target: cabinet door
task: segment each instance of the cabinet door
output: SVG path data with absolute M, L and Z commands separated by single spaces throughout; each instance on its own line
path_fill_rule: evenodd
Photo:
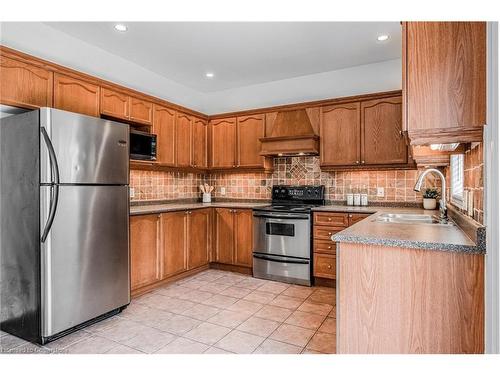
M 187 211 L 181 211 L 162 214 L 163 244 L 163 267 L 162 278 L 166 278 L 187 270 L 187 256 L 186 252 L 187 248 L 186 244 L 187 238 Z
M 234 263 L 241 266 L 252 267 L 253 261 L 253 215 L 252 210 L 246 209 L 242 210 L 234 210 L 234 237 L 235 235 Z
M 187 255 L 188 269 L 196 268 L 208 264 L 209 260 L 210 242 L 211 235 L 210 234 L 210 209 L 191 210 L 188 216 L 188 237 Z
M 52 107 L 52 98 L 53 76 L 51 72 L 23 62 L 0 55 L 0 83 L 1 91 L 0 100 L 2 104 L 15 106 L 25 108 Z
M 222 208 L 215 208 L 215 249 L 216 263 L 233 264 L 234 262 L 234 217 L 232 209 Z
M 160 280 L 160 243 L 159 239 L 160 233 L 160 215 L 138 215 L 130 217 L 130 241 L 131 275 L 131 289 L 133 290 L 151 284 Z
M 208 142 L 207 143 L 208 135 L 208 125 L 206 120 L 195 118 L 193 122 L 193 136 L 192 140 L 193 154 L 193 167 L 198 168 L 208 168 L 208 148 L 207 150 Z
M 261 146 L 260 138 L 264 137 L 265 127 L 265 119 L 264 115 L 254 115 L 250 116 L 237 117 L 237 167 L 262 167 L 264 164 L 264 157 L 260 156 Z
M 211 154 L 211 166 L 214 168 L 219 168 L 223 169 L 236 167 L 236 162 L 235 158 L 236 150 L 236 118 L 227 118 L 223 119 L 213 120 L 210 122 L 212 143 Z
M 129 96 L 125 94 L 120 93 L 116 91 L 105 88 L 101 88 L 100 114 L 122 119 L 129 119 Z
M 60 109 L 83 114 L 96 117 L 99 117 L 99 86 L 93 84 L 85 81 L 55 73 L 54 76 L 54 107 Z
M 356 102 L 329 106 L 321 108 L 320 133 L 320 163 L 324 166 L 347 166 L 360 164 L 360 103 Z
M 154 107 L 154 114 L 153 133 L 157 135 L 157 160 L 160 165 L 175 166 L 176 159 L 175 136 L 175 122 L 176 112 L 168 108 L 159 106 L 155 104 Z
M 133 97 L 131 97 L 130 100 L 130 117 L 129 115 L 130 120 L 139 123 L 147 125 L 152 125 L 153 108 L 153 104 L 145 100 Z
M 407 33 L 403 36 L 407 49 L 403 51 L 404 93 L 406 97 L 406 113 L 407 127 L 412 143 L 418 144 L 464 142 L 470 141 L 468 137 L 473 133 L 482 141 L 482 127 L 486 122 L 486 22 L 407 22 L 404 29 Z
M 362 144 L 362 154 L 361 163 L 370 165 L 377 164 L 403 164 L 407 163 L 407 146 L 403 135 L 402 126 L 402 101 L 400 96 L 390 98 L 380 99 L 363 102 L 361 104 Z
M 188 167 L 192 166 L 192 150 L 191 146 L 192 142 L 192 126 L 193 120 L 191 116 L 181 113 L 177 113 L 176 124 L 176 139 L 177 161 L 177 166 L 182 167 Z

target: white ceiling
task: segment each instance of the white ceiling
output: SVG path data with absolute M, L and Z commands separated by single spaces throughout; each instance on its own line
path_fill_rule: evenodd
M 400 58 L 401 52 L 401 33 L 399 22 L 329 22 L 319 23 L 295 22 L 291 23 L 235 22 L 203 22 L 199 23 L 179 22 L 125 22 L 129 30 L 123 34 L 115 31 L 113 22 L 50 22 L 45 24 L 53 28 L 136 64 L 164 77 L 198 91 L 206 93 L 265 83 Z M 390 38 L 386 43 L 377 42 L 376 37 L 380 34 L 389 34 Z M 209 71 L 215 74 L 214 79 L 207 79 L 204 74 Z

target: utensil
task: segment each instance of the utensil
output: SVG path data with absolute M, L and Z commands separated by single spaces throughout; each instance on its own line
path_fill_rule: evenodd
M 205 189 L 203 185 L 199 185 L 199 187 L 202 193 L 206 193 Z
M 204 185 L 205 188 L 205 192 L 208 193 L 209 191 L 209 186 L 206 182 Z

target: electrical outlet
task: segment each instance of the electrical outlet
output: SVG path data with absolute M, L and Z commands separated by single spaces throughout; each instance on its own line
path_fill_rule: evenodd
M 226 195 L 226 189 L 225 187 L 221 187 L 220 189 L 220 193 L 222 196 Z
M 384 197 L 385 195 L 385 189 L 382 187 L 378 187 L 377 190 L 377 197 Z
M 132 187 L 129 188 L 130 192 L 130 196 L 132 199 L 135 195 L 135 189 Z

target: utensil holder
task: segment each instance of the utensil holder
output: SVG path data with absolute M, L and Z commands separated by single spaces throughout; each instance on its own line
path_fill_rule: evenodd
M 211 203 L 211 193 L 203 193 L 202 198 L 202 202 L 205 203 Z

